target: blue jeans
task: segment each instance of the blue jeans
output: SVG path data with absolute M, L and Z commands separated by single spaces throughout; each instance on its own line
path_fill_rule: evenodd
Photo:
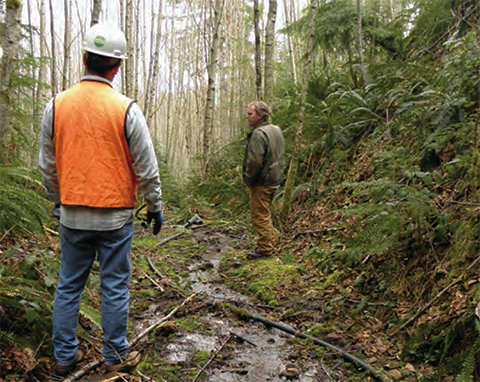
M 100 267 L 101 289 L 101 307 L 103 335 L 103 354 L 106 364 L 112 364 L 120 362 L 119 357 L 125 357 L 129 346 L 126 337 L 127 333 L 129 306 L 129 292 L 131 261 L 130 255 L 133 232 L 133 219 L 119 229 L 110 231 L 99 231 L 77 230 L 60 225 L 61 258 L 60 281 L 57 287 L 54 300 L 53 317 L 53 332 L 54 356 L 58 365 L 68 365 L 75 359 L 79 343 L 76 334 L 81 296 L 97 252 Z

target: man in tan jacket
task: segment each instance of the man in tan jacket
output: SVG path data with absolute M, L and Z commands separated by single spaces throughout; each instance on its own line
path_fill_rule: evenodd
M 272 222 L 270 207 L 276 190 L 280 185 L 283 179 L 284 163 L 284 141 L 283 134 L 279 127 L 271 124 L 270 119 L 270 110 L 264 102 L 256 101 L 249 104 L 247 114 L 247 121 L 252 130 L 248 133 L 243 165 L 243 181 L 249 187 L 250 201 L 250 208 L 252 224 L 259 237 L 256 251 L 246 256 L 250 258 L 268 257 L 272 255 L 274 246 L 274 230 Z

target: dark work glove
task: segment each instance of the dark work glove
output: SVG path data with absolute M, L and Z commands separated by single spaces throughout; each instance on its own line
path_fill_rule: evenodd
M 149 225 L 152 221 L 153 220 L 154 221 L 153 234 L 156 235 L 160 232 L 163 222 L 163 218 L 161 212 L 152 212 L 148 211 L 147 214 L 147 224 Z
M 55 206 L 53 210 L 53 217 L 57 219 L 58 220 L 60 220 L 60 204 L 55 204 Z

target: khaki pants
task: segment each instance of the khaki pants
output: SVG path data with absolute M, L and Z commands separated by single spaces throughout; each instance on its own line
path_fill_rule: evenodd
M 276 189 L 270 188 L 260 185 L 252 185 L 254 186 L 249 186 L 251 219 L 254 230 L 256 231 L 259 237 L 257 244 L 257 252 L 271 255 L 274 247 L 274 230 L 272 221 L 270 208 Z

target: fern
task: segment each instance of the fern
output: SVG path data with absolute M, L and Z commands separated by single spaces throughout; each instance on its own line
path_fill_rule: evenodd
M 51 205 L 43 191 L 39 174 L 27 168 L 9 166 L 0 168 L 0 234 L 17 227 L 28 232 L 42 232 L 43 224 L 49 220 L 49 212 Z
M 455 378 L 455 382 L 474 382 L 475 372 L 476 358 L 480 351 L 480 335 L 471 347 L 463 363 L 461 373 Z M 480 331 L 480 325 L 479 321 L 475 318 L 475 326 L 477 330 L 477 335 Z

